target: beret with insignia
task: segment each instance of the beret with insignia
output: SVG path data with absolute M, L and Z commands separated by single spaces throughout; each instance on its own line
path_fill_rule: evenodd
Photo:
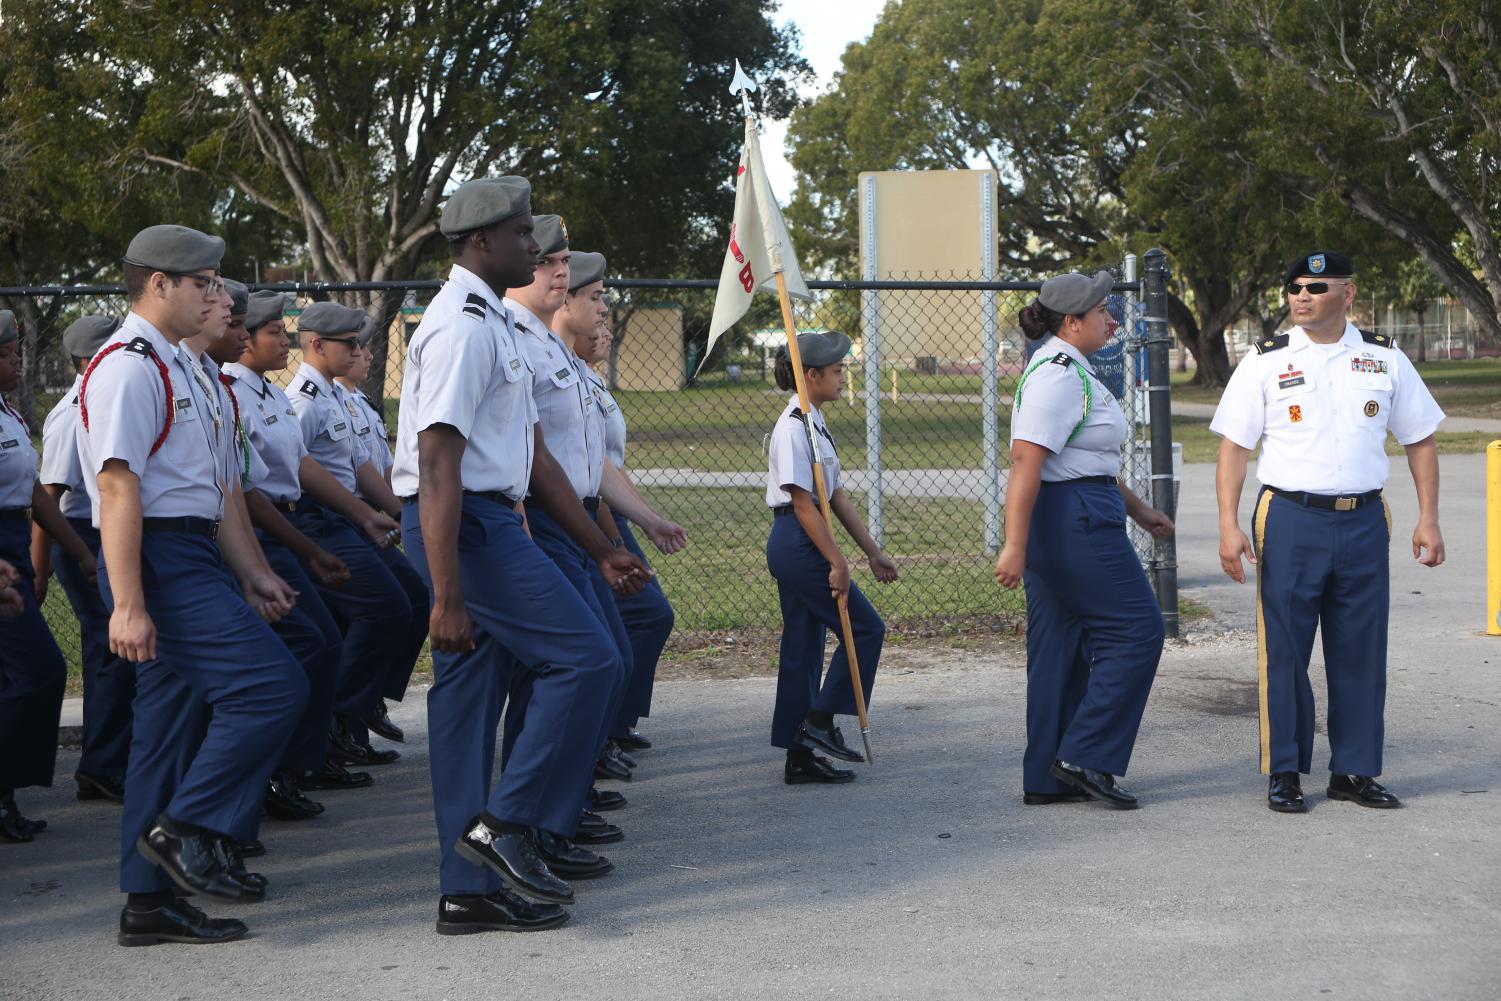
M 1300 277 L 1329 278 L 1347 278 L 1355 275 L 1355 268 L 1350 258 L 1341 253 L 1333 251 L 1315 251 L 1291 262 L 1284 276 L 1284 285 Z
M 534 215 L 533 237 L 539 246 L 539 258 L 561 253 L 570 249 L 566 225 L 561 216 L 553 214 Z

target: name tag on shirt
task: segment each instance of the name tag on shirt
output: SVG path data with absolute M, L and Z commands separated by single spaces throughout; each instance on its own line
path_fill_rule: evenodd
M 0 442 L 0 449 L 11 449 L 19 446 L 19 439 L 8 439 Z
M 193 403 L 191 397 L 184 397 L 174 399 L 174 421 L 180 421 L 192 419 L 196 416 L 192 411 Z
M 275 415 L 265 415 L 265 422 L 268 426 L 273 425 L 278 422 L 278 417 Z

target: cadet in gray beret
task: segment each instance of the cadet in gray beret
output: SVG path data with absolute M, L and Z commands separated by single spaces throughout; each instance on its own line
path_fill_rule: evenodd
M 0 310 L 0 344 L 5 344 L 18 339 L 19 335 L 13 312 L 9 310 Z
M 440 231 L 447 238 L 452 240 L 474 231 L 485 228 L 517 215 L 530 212 L 531 187 L 526 179 L 515 176 L 504 176 L 497 178 L 479 178 L 463 183 L 450 197 L 440 217 Z
M 234 279 L 223 278 L 226 293 L 231 296 L 231 316 L 246 316 L 248 311 L 249 291 L 248 286 Z
M 329 301 L 314 303 L 304 309 L 298 319 L 298 330 L 328 337 L 353 337 L 361 330 L 366 318 L 362 311 Z
M 190 228 L 176 225 L 157 225 L 142 230 L 130 241 L 124 259 L 125 264 L 170 274 L 186 274 L 207 269 L 218 271 L 226 244 L 221 238 L 208 235 Z
M 73 359 L 91 359 L 121 324 L 117 318 L 97 315 L 87 315 L 76 320 L 67 327 L 63 335 L 63 345 Z
M 576 292 L 583 287 L 603 280 L 606 268 L 606 260 L 603 254 L 593 252 L 571 252 L 569 292 Z
M 533 236 L 540 248 L 539 257 L 547 257 L 563 253 L 569 250 L 569 240 L 566 225 L 562 217 L 555 214 L 543 214 L 534 216 Z
M 286 308 L 286 293 L 267 291 L 257 291 L 249 295 L 248 299 L 245 325 L 247 330 L 253 332 L 273 320 L 281 320 Z
M 1065 315 L 1083 315 L 1107 297 L 1114 283 L 1114 278 L 1108 270 L 1099 270 L 1091 277 L 1075 272 L 1055 276 L 1044 282 L 1037 298 L 1040 303 L 1049 310 Z

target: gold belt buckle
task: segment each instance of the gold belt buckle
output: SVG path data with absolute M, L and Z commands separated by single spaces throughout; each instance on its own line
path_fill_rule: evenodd
M 1353 497 L 1338 497 L 1335 501 L 1334 509 L 1337 511 L 1347 511 L 1354 510 L 1357 506 L 1357 498 Z

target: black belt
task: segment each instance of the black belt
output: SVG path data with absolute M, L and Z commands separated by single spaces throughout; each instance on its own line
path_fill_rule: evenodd
M 790 505 L 785 505 L 772 508 L 773 516 L 778 517 L 793 514 L 793 507 Z
M 1359 494 L 1339 496 L 1324 495 L 1298 491 L 1289 491 L 1267 485 L 1268 490 L 1280 497 L 1309 508 L 1338 511 L 1350 511 L 1380 499 L 1383 492 L 1378 489 Z
M 299 500 L 286 502 L 272 501 L 270 502 L 273 508 L 284 514 L 294 513 L 301 509 L 306 510 L 308 506 Z
M 601 498 L 598 496 L 584 497 L 581 502 L 588 513 L 593 516 L 597 516 Z
M 517 503 L 516 499 L 500 491 L 485 491 L 463 490 L 462 495 L 470 497 L 474 497 L 491 501 L 509 508 L 514 508 Z M 418 495 L 414 494 L 398 498 L 404 504 L 415 504 L 419 499 Z
M 17 508 L 0 508 L 0 521 L 23 521 L 30 520 L 31 516 L 31 507 L 19 507 Z
M 220 522 L 212 519 L 193 517 L 146 517 L 142 519 L 143 532 L 174 532 L 194 534 L 216 539 L 219 531 Z
M 1045 481 L 1045 482 L 1057 484 L 1097 484 L 1113 486 L 1117 486 L 1118 482 L 1117 477 L 1108 475 L 1098 475 L 1094 476 L 1087 476 L 1058 481 Z

